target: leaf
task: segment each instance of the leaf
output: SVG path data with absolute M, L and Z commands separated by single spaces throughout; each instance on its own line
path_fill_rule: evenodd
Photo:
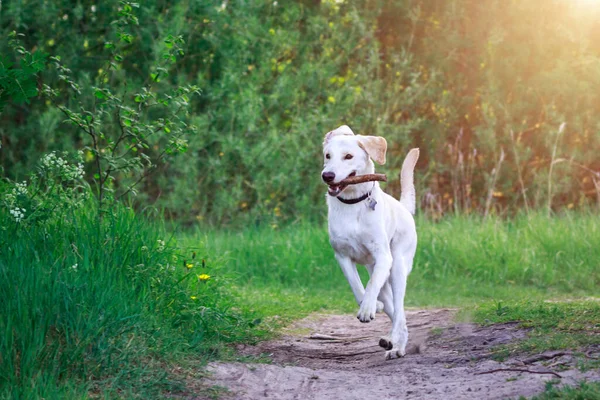
M 107 96 L 106 95 L 102 90 L 98 89 L 94 92 L 95 97 L 102 100 L 105 99 L 106 99 Z

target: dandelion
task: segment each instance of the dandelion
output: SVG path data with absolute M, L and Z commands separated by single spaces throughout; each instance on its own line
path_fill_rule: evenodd
M 188 270 L 193 268 L 194 264 L 192 263 L 186 263 L 185 265 Z
M 210 279 L 210 275 L 206 274 L 199 274 L 201 275 L 197 275 L 197 276 L 199 280 L 204 282 L 209 280 Z

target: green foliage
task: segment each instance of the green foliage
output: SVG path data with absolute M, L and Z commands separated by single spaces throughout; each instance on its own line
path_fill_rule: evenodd
M 50 218 L 58 218 L 81 207 L 89 195 L 89 189 L 83 178 L 84 174 L 81 153 L 78 153 L 74 160 L 70 162 L 68 154 L 58 155 L 54 151 L 44 156 L 38 166 L 38 172 L 30 175 L 29 182 L 25 181 L 11 185 L 7 184 L 7 189 L 2 202 L 13 218 L 16 224 L 33 226 Z
M 96 135 L 105 134 L 105 150 L 119 141 L 121 125 L 139 137 L 119 143 L 155 160 L 160 152 L 146 130 L 138 133 L 124 123 L 161 127 L 170 121 L 184 129 L 196 125 L 197 133 L 189 138 L 187 154 L 158 164 L 171 166 L 167 172 L 141 158 L 134 168 L 113 154 L 106 154 L 102 171 L 122 167 L 115 183 L 97 173 L 94 184 L 123 193 L 150 169 L 154 178 L 139 187 L 138 205 L 157 204 L 179 219 L 238 224 L 322 219 L 324 186 L 319 182 L 320 144 L 324 133 L 345 122 L 358 133 L 384 135 L 389 141 L 388 163 L 380 169 L 391 177 L 385 190 L 397 196 L 400 191 L 397 175 L 407 149 L 416 145 L 422 149 L 416 177 L 423 210 L 435 216 L 450 212 L 504 213 L 514 208 L 579 208 L 598 201 L 600 182 L 595 154 L 599 151 L 598 118 L 599 50 L 595 36 L 594 5 L 588 2 L 565 2 L 560 0 L 519 2 L 454 0 L 449 2 L 383 1 L 262 2 L 143 2 L 143 6 L 111 0 L 92 5 L 61 0 L 41 7 L 29 1 L 3 3 L 1 34 L 26 30 L 25 47 L 60 56 L 60 62 L 74 72 L 44 73 L 43 84 L 61 93 L 61 103 L 73 125 L 64 124 L 62 113 L 51 104 L 36 101 L 26 108 L 13 103 L 0 117 L 1 163 L 11 179 L 19 179 L 47 151 L 80 148 L 86 136 L 92 141 L 84 119 L 93 114 Z M 177 89 L 190 86 L 203 90 L 177 114 L 177 102 L 184 103 Z M 170 147 L 176 134 L 172 128 L 158 148 Z M 148 86 L 156 97 L 141 101 Z M 88 155 L 85 170 L 98 169 Z M 153 106 L 171 95 L 170 104 Z M 566 129 L 558 135 L 558 126 L 565 121 Z M 7 46 L 0 42 L 0 53 L 5 54 Z M 94 146 L 87 143 L 94 158 Z
M 47 56 L 44 52 L 38 51 L 31 53 L 19 44 L 18 36 L 22 36 L 13 31 L 8 36 L 8 45 L 15 57 L 14 59 L 4 54 L 0 54 L 0 115 L 7 103 L 11 101 L 17 104 L 29 103 L 31 98 L 35 97 L 38 93 L 36 76 L 45 68 Z
M 112 398 L 156 398 L 185 390 L 184 376 L 166 367 L 166 363 L 186 364 L 193 361 L 196 366 L 209 358 L 224 354 L 226 342 L 252 341 L 258 333 L 253 315 L 237 310 L 228 288 L 228 279 L 221 267 L 220 259 L 212 256 L 202 244 L 182 250 L 157 223 L 151 223 L 131 210 L 117 205 L 100 222 L 94 202 L 88 202 L 84 208 L 69 208 L 67 203 L 62 213 L 55 210 L 44 219 L 31 217 L 28 209 L 25 219 L 19 220 L 5 207 L 0 207 L 0 316 L 0 398 L 83 398 L 89 394 Z M 3 182 L 0 186 L 0 197 L 10 195 L 17 186 Z M 53 204 L 61 193 L 46 192 L 38 198 Z M 48 209 L 41 204 L 38 209 Z

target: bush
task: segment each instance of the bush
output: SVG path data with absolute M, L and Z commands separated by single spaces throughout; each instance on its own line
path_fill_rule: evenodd
M 136 201 L 139 206 L 154 204 L 167 208 L 169 215 L 191 222 L 198 220 L 220 223 L 278 223 L 282 220 L 323 218 L 323 185 L 318 181 L 322 134 L 346 122 L 358 133 L 384 135 L 390 144 L 387 166 L 380 169 L 391 177 L 386 190 L 397 196 L 401 190 L 396 177 L 407 149 L 416 145 L 422 148 L 416 177 L 423 208 L 434 217 L 447 212 L 505 213 L 517 208 L 582 208 L 600 199 L 600 167 L 593 156 L 600 146 L 597 117 L 599 72 L 600 49 L 592 39 L 597 29 L 588 4 L 556 0 L 521 2 L 457 0 L 452 2 L 334 1 L 311 2 L 295 1 L 257 3 L 235 2 L 201 3 L 148 1 L 138 10 L 140 24 L 129 26 L 132 42 L 124 47 L 116 72 L 105 82 L 97 61 L 110 59 L 111 51 L 104 46 L 118 34 L 118 25 L 109 23 L 121 5 L 115 0 L 96 5 L 73 7 L 69 1 L 57 1 L 47 7 L 27 7 L 27 2 L 4 4 L 1 28 L 7 32 L 28 27 L 26 47 L 60 55 L 83 89 L 106 84 L 118 99 L 128 88 L 140 86 L 157 72 L 152 67 L 162 60 L 168 36 L 186 38 L 182 49 L 188 56 L 173 65 L 169 76 L 162 79 L 160 92 L 192 83 L 203 92 L 190 102 L 190 111 L 183 120 L 199 129 L 189 140 L 189 151 L 143 185 Z M 3 148 L 0 158 L 8 176 L 15 179 L 44 152 L 78 147 L 82 134 L 64 124 L 57 109 L 40 102 L 29 107 L 11 106 L 0 116 Z M 65 88 L 58 76 L 47 74 L 42 81 L 50 87 Z M 64 100 L 71 109 L 78 100 L 73 94 Z

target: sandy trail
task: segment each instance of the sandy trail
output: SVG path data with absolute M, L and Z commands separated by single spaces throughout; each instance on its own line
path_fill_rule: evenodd
M 313 315 L 295 323 L 280 339 L 242 348 L 241 353 L 249 355 L 267 354 L 273 364 L 213 363 L 209 365 L 209 384 L 226 387 L 229 391 L 225 398 L 242 399 L 397 399 L 503 399 L 534 395 L 543 391 L 546 381 L 558 378 L 553 375 L 510 371 L 478 375 L 479 373 L 501 368 L 518 368 L 541 372 L 554 371 L 560 373 L 560 384 L 573 385 L 584 379 L 592 381 L 600 380 L 600 371 L 581 372 L 574 367 L 574 360 L 568 355 L 526 365 L 522 362 L 525 357 L 511 358 L 501 363 L 491 360 L 488 354 L 493 346 L 525 338 L 526 332 L 516 328 L 515 324 L 504 324 L 487 327 L 478 327 L 471 324 L 452 322 L 454 311 L 446 309 L 407 311 L 407 317 L 410 335 L 407 355 L 403 358 L 389 361 L 384 360 L 385 351 L 378 346 L 379 337 L 390 330 L 390 320 L 380 313 L 374 322 L 362 325 L 353 315 Z M 318 340 L 311 338 L 315 333 L 326 336 L 329 340 Z M 548 363 L 564 363 L 560 372 Z

